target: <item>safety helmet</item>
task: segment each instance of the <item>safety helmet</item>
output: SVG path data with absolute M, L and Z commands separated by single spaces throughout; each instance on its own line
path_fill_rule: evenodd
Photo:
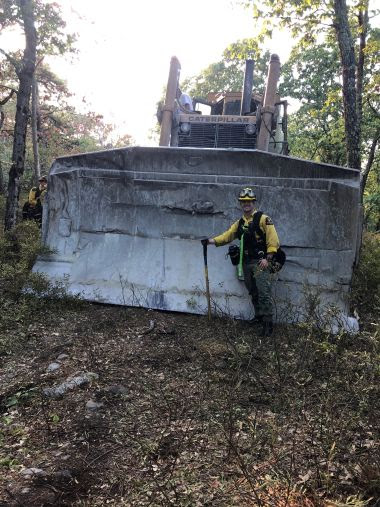
M 256 200 L 256 196 L 252 189 L 248 187 L 245 187 L 240 191 L 238 199 L 240 201 L 254 201 Z

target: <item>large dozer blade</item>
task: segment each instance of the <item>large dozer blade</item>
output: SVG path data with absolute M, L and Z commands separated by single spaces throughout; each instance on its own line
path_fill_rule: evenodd
M 322 301 L 332 303 L 346 313 L 346 297 L 359 244 L 360 215 L 358 171 L 257 151 L 180 148 L 146 148 L 134 147 L 61 158 L 55 162 L 50 173 L 48 197 L 44 214 L 43 233 L 44 241 L 55 253 L 38 259 L 34 270 L 45 273 L 53 281 L 64 281 L 69 291 L 92 301 L 202 314 L 207 312 L 201 238 L 214 236 L 225 230 L 242 215 L 237 200 L 238 190 L 243 186 L 255 187 L 259 207 L 273 219 L 288 260 L 278 277 L 276 288 L 277 321 L 293 319 L 289 307 L 303 306 L 305 284 L 319 293 Z M 209 247 L 208 257 L 211 298 L 214 312 L 248 319 L 253 312 L 243 283 L 237 279 L 236 269 L 225 257 L 227 247 Z

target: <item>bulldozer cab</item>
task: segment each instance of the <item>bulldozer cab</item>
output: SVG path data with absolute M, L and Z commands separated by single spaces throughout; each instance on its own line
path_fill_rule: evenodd
M 242 91 L 229 91 L 217 93 L 209 93 L 206 98 L 188 98 L 188 104 L 191 104 L 191 110 L 185 109 L 181 103 L 182 94 L 179 89 L 179 66 L 177 75 L 175 103 L 171 119 L 170 146 L 177 147 L 256 149 L 261 122 L 264 97 L 253 92 L 253 60 L 247 60 Z M 275 93 L 272 113 L 269 124 L 267 120 L 264 128 L 269 131 L 269 145 L 263 149 L 273 152 L 288 155 L 287 132 L 287 101 L 281 101 L 279 95 Z M 170 87 L 168 82 L 168 92 Z
M 240 115 L 241 109 L 242 92 L 226 91 L 228 92 L 212 93 L 208 93 L 207 98 L 207 102 L 209 105 L 209 113 L 205 114 L 218 115 Z M 263 96 L 252 93 L 249 109 L 249 114 L 256 114 L 258 108 L 262 103 Z M 196 98 L 193 100 L 195 109 L 198 104 L 205 104 Z

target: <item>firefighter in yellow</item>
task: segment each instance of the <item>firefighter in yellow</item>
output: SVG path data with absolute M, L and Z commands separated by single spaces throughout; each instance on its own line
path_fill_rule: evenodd
M 47 177 L 42 175 L 39 179 L 39 187 L 32 187 L 29 193 L 28 201 L 23 209 L 23 218 L 28 219 L 35 220 L 41 227 L 42 219 L 42 214 L 43 206 L 42 208 L 43 201 L 47 191 Z
M 243 188 L 238 197 L 243 213 L 242 218 L 237 221 L 223 234 L 207 240 L 207 244 L 213 244 L 218 247 L 225 245 L 236 239 L 240 240 L 241 259 L 244 275 L 244 282 L 251 296 L 255 312 L 253 323 L 262 325 L 262 336 L 270 336 L 273 332 L 273 304 L 271 296 L 271 288 L 273 277 L 271 266 L 273 259 L 280 245 L 277 233 L 272 221 L 269 217 L 256 209 L 256 196 L 251 188 Z

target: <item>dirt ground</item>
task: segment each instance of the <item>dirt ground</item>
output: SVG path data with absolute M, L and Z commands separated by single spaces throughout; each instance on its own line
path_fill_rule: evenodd
M 18 352 L 1 357 L 0 390 L 1 427 L 0 434 L 0 506 L 80 505 L 85 506 L 121 505 L 130 506 L 250 506 L 379 505 L 380 483 L 378 360 L 379 346 L 374 334 L 363 332 L 358 336 L 328 337 L 308 327 L 278 326 L 273 337 L 264 339 L 247 323 L 215 318 L 210 324 L 207 317 L 87 304 L 52 314 L 51 310 L 29 325 Z M 86 380 L 80 385 L 74 383 L 60 398 L 43 391 L 79 377 Z

